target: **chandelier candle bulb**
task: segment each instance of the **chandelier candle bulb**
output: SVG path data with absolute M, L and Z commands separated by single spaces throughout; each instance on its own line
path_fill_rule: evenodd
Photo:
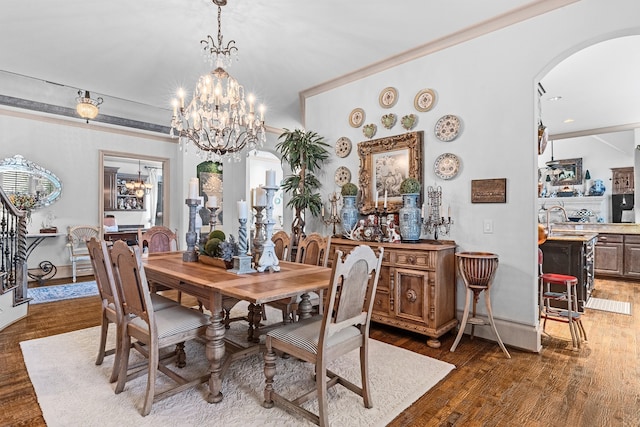
M 246 220 L 248 216 L 248 210 L 246 201 L 242 200 L 237 202 L 238 210 L 238 216 L 240 220 L 244 219 Z
M 266 173 L 266 186 L 269 187 L 275 187 L 275 170 L 267 170 Z
M 196 177 L 190 179 L 189 186 L 188 198 L 191 199 L 197 199 L 199 196 L 199 182 L 198 178 L 194 178 Z
M 266 109 L 264 105 L 262 103 L 259 108 L 260 116 L 260 121 L 263 122 L 264 122 L 264 117 L 265 109 Z

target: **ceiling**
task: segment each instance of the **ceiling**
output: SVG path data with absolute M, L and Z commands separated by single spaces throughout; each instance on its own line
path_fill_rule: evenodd
M 299 126 L 300 115 L 299 92 L 474 26 L 489 26 L 500 16 L 516 16 L 517 20 L 565 5 L 572 0 L 489 0 L 481 1 L 455 0 L 405 0 L 398 2 L 383 0 L 325 0 L 318 2 L 295 0 L 231 0 L 222 9 L 222 30 L 225 42 L 235 39 L 240 58 L 228 71 L 267 107 L 267 124 L 277 127 Z M 111 0 L 107 1 L 89 0 L 4 0 L 0 23 L 0 71 L 70 88 L 87 90 L 106 99 L 102 109 L 108 111 L 108 97 L 161 110 L 158 117 L 167 117 L 163 125 L 169 124 L 171 100 L 180 86 L 190 91 L 198 76 L 210 70 L 201 55 L 200 40 L 217 33 L 216 16 L 217 10 L 210 0 Z M 624 106 L 624 121 L 640 122 L 638 105 L 626 104 L 629 90 L 615 91 L 609 86 L 600 93 L 596 82 L 613 69 L 619 72 L 612 81 L 624 85 L 624 79 L 639 75 L 640 57 L 612 57 L 616 49 L 594 47 L 590 54 L 567 61 L 542 80 L 548 96 L 562 95 L 563 99 L 552 105 L 543 100 L 543 119 L 553 134 L 560 116 L 571 115 L 575 120 L 570 129 L 609 125 L 603 112 L 597 113 L 598 121 L 591 116 L 600 106 L 607 106 L 606 112 L 614 114 L 614 107 Z M 596 66 L 587 62 L 597 55 L 609 55 Z M 74 108 L 74 97 L 69 96 L 67 107 Z M 610 105 L 606 97 L 614 95 L 617 101 Z M 619 49 L 631 50 L 627 44 Z

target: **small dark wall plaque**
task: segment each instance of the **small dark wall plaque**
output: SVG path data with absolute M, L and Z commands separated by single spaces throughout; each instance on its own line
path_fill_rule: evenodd
M 506 203 L 506 178 L 501 178 L 499 179 L 493 179 L 471 180 L 471 203 Z

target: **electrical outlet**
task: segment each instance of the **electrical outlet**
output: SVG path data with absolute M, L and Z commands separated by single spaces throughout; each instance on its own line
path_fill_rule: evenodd
M 486 235 L 487 234 L 493 233 L 493 221 L 490 219 L 485 219 L 483 223 L 483 231 Z

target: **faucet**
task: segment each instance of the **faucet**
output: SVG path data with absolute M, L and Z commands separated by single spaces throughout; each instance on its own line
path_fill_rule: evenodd
M 565 222 L 569 222 L 568 215 L 564 207 L 559 205 L 555 205 L 547 209 L 546 216 L 546 226 L 548 234 L 551 235 L 550 213 L 554 210 L 559 210 L 563 213 L 565 221 Z

